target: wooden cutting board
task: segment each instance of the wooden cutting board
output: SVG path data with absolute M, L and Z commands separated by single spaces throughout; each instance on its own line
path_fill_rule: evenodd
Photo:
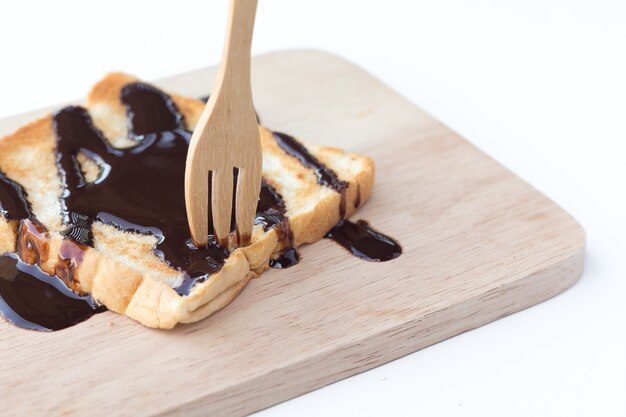
M 271 270 L 252 282 L 230 306 L 206 320 L 169 331 L 150 330 L 110 311 L 69 329 L 48 334 L 22 330 L 0 321 L 0 400 L 3 415 L 149 416 L 162 415 L 244 415 L 366 370 L 550 298 L 574 284 L 582 273 L 585 236 L 581 226 L 556 204 L 462 138 L 361 69 L 340 57 L 317 51 L 287 51 L 260 56 L 254 60 L 254 98 L 263 123 L 273 129 L 288 132 L 311 142 L 332 145 L 374 157 L 378 176 L 371 200 L 355 215 L 400 241 L 405 253 L 393 262 L 376 264 L 359 260 L 328 239 L 302 248 L 300 265 L 284 271 Z M 168 90 L 194 96 L 207 94 L 215 71 L 200 70 L 156 83 Z M 36 115 L 31 114 L 0 121 L 0 133 L 8 132 Z

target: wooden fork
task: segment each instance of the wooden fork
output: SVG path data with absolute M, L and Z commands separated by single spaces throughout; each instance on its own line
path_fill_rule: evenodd
M 193 242 L 198 246 L 205 246 L 208 240 L 209 194 L 209 177 L 211 177 L 211 207 L 214 233 L 221 246 L 227 247 L 230 230 L 233 198 L 234 172 L 238 170 L 236 189 L 235 211 L 237 246 L 245 246 L 249 244 L 260 190 L 262 161 L 259 130 L 252 98 L 250 73 L 251 45 L 257 0 L 231 0 L 226 38 L 221 65 L 211 94 L 192 136 L 186 160 L 185 183 L 185 202 Z

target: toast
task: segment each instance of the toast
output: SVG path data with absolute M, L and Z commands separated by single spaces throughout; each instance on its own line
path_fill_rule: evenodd
M 280 222 L 269 227 L 261 221 L 254 226 L 251 245 L 243 248 L 236 248 L 232 237 L 228 256 L 219 270 L 191 287 L 187 293 L 181 295 L 177 290 L 185 278 L 182 270 L 173 267 L 156 254 L 157 236 L 147 233 L 134 233 L 96 220 L 91 226 L 92 238 L 89 245 L 73 244 L 67 236 L 61 196 L 65 188 L 57 163 L 57 142 L 51 114 L 28 124 L 0 140 L 0 172 L 23 187 L 36 222 L 46 227 L 34 231 L 27 223 L 0 214 L 0 253 L 11 252 L 36 243 L 37 255 L 23 260 L 38 263 L 45 272 L 62 276 L 75 291 L 86 292 L 109 309 L 129 317 L 149 327 L 169 329 L 178 324 L 201 320 L 230 303 L 252 278 L 258 277 L 268 266 L 270 261 L 277 258 L 287 249 L 320 240 L 342 217 L 350 217 L 367 199 L 374 183 L 374 164 L 370 158 L 348 153 L 336 148 L 304 144 L 305 149 L 343 184 L 340 190 L 322 183 L 318 173 L 283 146 L 272 131 L 260 126 L 263 157 L 263 180 L 284 200 L 284 215 Z M 130 137 L 127 110 L 120 98 L 123 88 L 139 81 L 133 76 L 113 72 L 96 84 L 88 95 L 85 106 L 93 124 L 114 148 L 125 149 L 137 144 Z M 192 131 L 204 107 L 202 100 L 171 94 L 170 98 L 182 116 L 185 129 Z M 91 182 L 98 178 L 99 167 L 87 156 L 79 154 L 77 159 L 86 181 Z M 67 255 L 68 248 L 81 247 L 80 255 Z M 61 269 L 60 260 L 66 261 Z

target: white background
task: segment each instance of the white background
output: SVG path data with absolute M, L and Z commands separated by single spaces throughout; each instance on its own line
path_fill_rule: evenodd
M 293 1 L 261 0 L 258 12 L 253 52 L 309 47 L 329 50 L 353 60 L 447 124 L 561 204 L 578 219 L 589 233 L 585 275 L 576 286 L 554 299 L 373 370 L 261 412 L 262 417 L 279 416 L 357 415 L 362 416 L 403 415 L 626 415 L 626 145 L 626 1 L 501 1 L 355 1 L 337 0 Z M 39 3 L 11 1 L 0 4 L 0 117 L 80 97 L 108 70 L 123 70 L 149 80 L 217 63 L 221 53 L 227 1 L 130 1 L 74 2 L 57 0 Z

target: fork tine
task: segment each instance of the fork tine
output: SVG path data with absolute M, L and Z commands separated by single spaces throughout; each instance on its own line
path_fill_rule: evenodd
M 206 245 L 208 240 L 208 212 L 209 206 L 208 183 L 208 175 L 192 175 L 190 171 L 185 173 L 191 177 L 186 183 L 189 187 L 186 186 L 185 194 L 188 220 L 193 241 L 200 246 Z
M 224 247 L 228 247 L 228 240 L 230 232 L 230 226 L 232 213 L 233 183 L 233 169 L 221 169 L 213 172 L 212 179 L 212 197 L 211 195 L 213 224 L 216 237 L 219 243 Z
M 260 190 L 260 183 L 261 177 L 260 168 L 253 164 L 252 166 L 240 168 L 238 177 L 236 193 L 236 228 L 237 232 L 238 246 L 247 246 L 250 242 L 254 219 L 258 202 L 258 198 Z

